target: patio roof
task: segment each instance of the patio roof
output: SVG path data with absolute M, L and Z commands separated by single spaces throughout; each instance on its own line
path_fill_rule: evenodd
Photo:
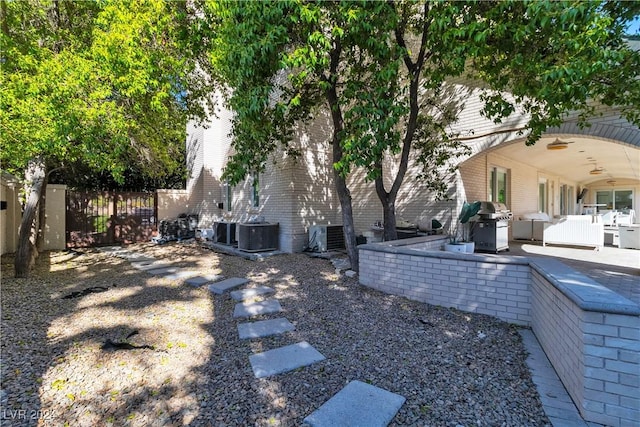
M 519 161 L 526 159 L 526 163 L 531 165 L 542 171 L 563 177 L 569 180 L 585 184 L 608 179 L 627 179 L 640 181 L 640 147 L 630 143 L 619 142 L 595 136 L 570 134 L 547 134 L 533 146 L 526 146 L 524 140 L 516 141 L 496 147 L 501 155 Z M 566 149 L 554 151 L 547 150 L 547 145 L 556 139 L 571 142 Z M 595 168 L 603 168 L 603 173 L 599 175 L 590 175 L 589 171 Z

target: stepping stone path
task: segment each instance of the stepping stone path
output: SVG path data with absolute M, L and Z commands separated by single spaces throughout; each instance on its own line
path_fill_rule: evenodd
M 304 425 L 313 427 L 352 426 L 385 426 L 389 424 L 405 401 L 405 397 L 359 381 L 352 381 L 345 387 L 316 410 L 304 419 Z M 247 284 L 249 279 L 234 277 L 222 280 L 222 276 L 203 276 L 194 270 L 186 270 L 163 263 L 152 258 L 117 247 L 106 247 L 99 249 L 106 253 L 128 260 L 134 268 L 155 275 L 161 275 L 173 280 L 184 280 L 185 284 L 196 287 L 208 284 L 207 288 L 210 292 L 220 295 L 231 289 Z M 307 342 L 303 341 L 298 343 L 255 354 L 249 356 L 249 362 L 256 378 L 263 378 L 287 372 L 325 360 L 325 356 Z M 242 323 L 237 326 L 240 339 L 260 338 L 295 330 L 295 326 L 286 318 L 272 319 Z M 282 308 L 277 298 L 249 303 L 242 302 L 235 305 L 233 318 L 250 317 L 280 312 Z M 230 292 L 231 298 L 236 301 L 243 301 L 275 292 L 271 287 L 260 286 Z
M 211 275 L 209 276 L 197 276 L 189 278 L 184 282 L 187 284 L 196 287 L 198 287 L 208 283 L 215 282 L 222 279 L 223 277 L 224 276 L 215 275 Z
M 234 318 L 245 317 L 249 317 L 258 315 L 274 313 L 282 311 L 281 305 L 278 300 L 273 299 L 271 300 L 266 300 L 257 302 L 249 303 L 240 303 L 236 304 L 233 315 Z
M 154 275 L 166 275 L 173 274 L 179 271 L 179 268 L 175 267 L 167 266 L 168 267 L 164 267 L 150 270 L 146 270 L 149 274 Z
M 177 270 L 171 274 L 164 276 L 165 279 L 174 280 L 182 280 L 190 278 L 199 274 L 199 272 L 198 271 L 190 270 Z
M 264 295 L 275 292 L 274 289 L 268 287 L 262 286 L 252 288 L 239 290 L 230 292 L 231 298 L 237 301 L 241 301 Z
M 295 326 L 290 321 L 285 318 L 280 318 L 274 319 L 238 324 L 238 328 L 239 338 L 242 339 L 257 338 L 280 334 L 295 330 Z
M 149 261 L 132 262 L 131 265 L 135 268 L 139 270 L 146 271 L 155 270 L 163 268 L 169 268 L 171 265 L 154 260 L 147 260 Z
M 249 282 L 249 279 L 239 278 L 234 277 L 209 285 L 208 288 L 210 291 L 216 294 L 222 294 L 226 291 L 245 284 Z
M 286 372 L 324 360 L 326 358 L 308 343 L 304 341 L 299 343 L 283 347 L 252 355 L 249 358 L 254 374 L 258 378 L 262 378 Z
M 350 383 L 309 416 L 304 419 L 304 423 L 312 427 L 354 426 L 382 427 L 388 425 L 406 400 L 404 397 L 366 383 L 358 381 L 351 381 Z

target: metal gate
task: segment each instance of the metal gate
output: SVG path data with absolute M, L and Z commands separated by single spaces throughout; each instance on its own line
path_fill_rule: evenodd
M 157 193 L 123 192 L 85 192 L 67 191 L 66 196 L 66 247 L 84 247 L 117 244 L 126 244 L 150 240 L 157 228 Z

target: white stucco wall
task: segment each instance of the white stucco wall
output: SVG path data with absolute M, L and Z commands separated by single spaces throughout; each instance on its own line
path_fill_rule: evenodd
M 54 184 L 48 184 L 46 192 L 46 221 L 43 246 L 43 250 L 60 250 L 65 249 L 66 245 L 66 185 Z

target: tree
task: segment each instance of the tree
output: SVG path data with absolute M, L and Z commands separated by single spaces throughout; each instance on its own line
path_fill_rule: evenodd
M 414 153 L 430 188 L 442 196 L 446 189 L 441 171 L 451 158 L 466 154 L 466 147 L 459 135 L 451 133 L 448 126 L 457 120 L 459 108 L 444 92 L 448 80 L 462 77 L 483 88 L 484 114 L 498 123 L 516 111 L 529 117 L 528 123 L 517 131 L 527 134 L 528 144 L 534 144 L 548 127 L 560 125 L 569 111 L 579 111 L 582 125 L 594 112 L 594 102 L 609 105 L 619 105 L 628 119 L 638 121 L 638 53 L 629 49 L 622 39 L 625 20 L 639 11 L 637 4 L 584 2 L 572 4 L 571 9 L 559 2 L 426 2 L 387 2 L 388 9 L 382 12 L 392 27 L 377 31 L 370 28 L 370 21 L 364 14 L 355 26 L 344 29 L 359 38 L 358 49 L 367 53 L 356 57 L 356 61 L 347 61 L 347 68 L 366 71 L 357 75 L 356 97 L 347 98 L 347 103 L 358 103 L 358 109 L 351 109 L 346 126 L 350 131 L 345 140 L 352 149 L 343 158 L 347 170 L 353 165 L 366 168 L 369 178 L 375 180 L 375 188 L 383 207 L 386 239 L 395 239 L 395 201 L 407 171 L 410 153 Z M 399 154 L 397 171 L 388 190 L 384 186 L 384 163 L 388 154 Z
M 234 111 L 233 132 L 236 152 L 224 173 L 237 183 L 249 172 L 262 169 L 269 153 L 277 149 L 289 150 L 294 123 L 306 120 L 321 106 L 330 112 L 333 124 L 333 146 L 336 189 L 341 203 L 351 265 L 358 268 L 350 195 L 344 178 L 355 168 L 364 168 L 368 179 L 373 181 L 384 211 L 385 239 L 396 238 L 395 202 L 412 154 L 422 168 L 422 176 L 437 193 L 446 190 L 441 173 L 452 158 L 466 153 L 463 139 L 450 131 L 449 125 L 457 120 L 459 108 L 446 92 L 446 83 L 454 78 L 465 79 L 483 89 L 484 114 L 498 123 L 517 110 L 529 118 L 527 125 L 515 130 L 527 135 L 528 143 L 534 143 L 548 127 L 560 125 L 568 112 L 579 111 L 583 126 L 594 112 L 594 103 L 620 106 L 624 116 L 638 123 L 640 61 L 638 53 L 628 49 L 622 38 L 625 22 L 639 13 L 639 5 L 631 2 L 575 2 L 570 9 L 560 2 L 543 1 L 527 2 L 359 2 L 220 2 L 208 4 L 220 20 L 214 59 L 222 79 L 231 89 L 228 105 Z M 396 161 L 398 166 L 390 189 L 385 188 L 385 162 Z
M 3 168 L 25 178 L 26 202 L 24 208 L 15 263 L 16 277 L 26 277 L 37 254 L 36 239 L 44 218 L 36 213 L 44 208 L 44 191 L 50 171 L 80 163 L 90 170 L 110 172 L 117 181 L 121 181 L 126 170 L 132 167 L 142 169 L 150 177 L 167 174 L 181 167 L 186 121 L 189 113 L 203 116 L 204 104 L 191 102 L 192 94 L 186 92 L 187 86 L 194 87 L 194 94 L 200 94 L 199 88 L 205 86 L 196 69 L 198 57 L 189 38 L 190 13 L 186 2 L 130 1 L 79 2 L 63 0 L 30 0 L 18 2 L 2 2 L 2 85 L 0 89 L 1 157 Z

